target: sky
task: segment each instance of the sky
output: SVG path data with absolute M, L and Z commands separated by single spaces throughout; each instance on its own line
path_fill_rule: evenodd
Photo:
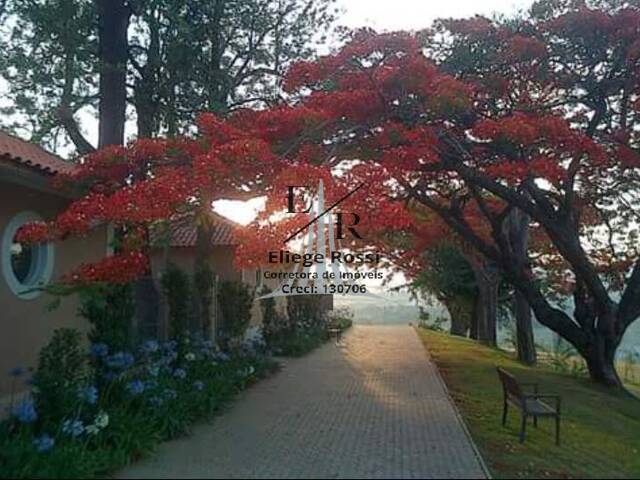
M 339 22 L 350 27 L 368 26 L 380 30 L 390 30 L 421 29 L 426 27 L 436 18 L 467 17 L 479 14 L 489 16 L 496 12 L 507 14 L 515 13 L 520 10 L 525 10 L 532 4 L 532 0 L 386 0 L 338 0 L 338 5 L 345 10 Z

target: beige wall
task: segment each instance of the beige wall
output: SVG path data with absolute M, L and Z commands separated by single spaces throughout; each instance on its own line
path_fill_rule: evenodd
M 0 273 L 0 380 L 0 395 L 10 392 L 11 380 L 7 372 L 15 366 L 34 367 L 41 347 L 46 344 L 55 329 L 63 327 L 73 327 L 86 330 L 87 324 L 76 316 L 77 300 L 73 297 L 64 298 L 59 308 L 50 312 L 45 309 L 53 298 L 46 294 L 41 294 L 36 299 L 25 300 L 18 297 L 10 290 L 3 274 Z M 67 202 L 61 198 L 0 181 L 0 236 L 13 217 L 22 211 L 33 211 L 48 220 L 62 210 Z M 56 243 L 54 253 L 54 265 L 53 280 L 84 262 L 92 261 L 102 257 L 106 251 L 106 232 L 102 229 L 84 238 L 75 238 Z M 24 389 L 23 384 L 19 384 L 17 390 Z

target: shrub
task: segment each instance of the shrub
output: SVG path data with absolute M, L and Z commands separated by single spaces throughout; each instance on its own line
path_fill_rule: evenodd
M 106 343 L 117 349 L 128 348 L 131 335 L 131 322 L 135 309 L 131 285 L 127 284 L 123 285 L 97 284 L 83 287 L 79 292 L 80 303 L 79 314 L 90 322 L 92 328 L 87 336 L 92 343 Z
M 203 263 L 196 266 L 196 269 L 194 275 L 194 284 L 199 306 L 202 322 L 201 327 L 204 335 L 208 335 L 211 330 L 211 310 L 214 298 L 213 299 L 214 274 L 208 263 Z
M 254 297 L 253 292 L 248 286 L 241 282 L 235 281 L 222 281 L 220 285 L 218 293 L 218 300 L 222 314 L 222 337 L 228 339 L 237 339 L 243 336 L 251 320 L 251 311 Z
M 134 352 L 115 350 L 104 344 L 92 344 L 90 351 L 102 381 L 99 388 L 92 386 L 91 375 L 79 374 L 87 369 L 86 354 L 81 348 L 77 332 L 63 330 L 56 333 L 50 344 L 43 350 L 37 375 L 39 392 L 36 397 L 41 400 L 63 393 L 65 402 L 38 401 L 35 408 L 27 402 L 8 419 L 0 423 L 0 475 L 4 478 L 26 477 L 31 478 L 83 478 L 103 475 L 153 450 L 159 442 L 185 433 L 193 422 L 219 411 L 235 394 L 273 371 L 276 365 L 250 343 L 243 344 L 236 350 L 226 353 L 201 337 L 188 335 L 163 343 L 151 340 L 144 343 Z
M 340 307 L 331 311 L 327 314 L 329 326 L 333 328 L 337 328 L 341 330 L 345 330 L 349 328 L 353 325 L 354 314 L 353 310 L 348 307 Z
M 60 329 L 55 331 L 49 344 L 42 349 L 39 356 L 38 366 L 33 378 L 33 394 L 37 411 L 47 411 L 46 419 L 41 419 L 41 423 L 47 420 L 57 422 L 63 418 L 67 412 L 74 409 L 77 404 L 77 391 L 89 377 L 89 372 L 87 366 L 87 358 L 81 346 L 82 341 L 80 333 L 72 329 Z
M 264 336 L 270 349 L 276 354 L 286 356 L 301 356 L 316 348 L 328 340 L 327 325 L 327 317 L 323 313 L 321 307 L 322 296 L 291 296 L 287 298 L 287 309 L 288 317 L 284 318 L 276 313 L 268 313 L 273 316 L 266 321 Z M 262 308 L 266 311 L 271 308 L 267 305 Z
M 262 313 L 262 336 L 268 345 L 273 343 L 274 339 L 285 332 L 289 332 L 291 329 L 291 324 L 286 316 L 279 313 L 276 308 L 276 301 L 274 297 L 264 299 L 260 300 L 260 306 Z M 260 293 L 265 296 L 273 291 L 265 285 Z
M 192 314 L 193 294 L 188 275 L 183 270 L 170 263 L 161 277 L 161 285 L 168 304 L 170 337 L 177 337 L 189 330 L 190 319 Z

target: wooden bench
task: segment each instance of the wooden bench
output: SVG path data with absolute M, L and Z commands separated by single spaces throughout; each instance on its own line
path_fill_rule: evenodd
M 336 344 L 337 343 L 339 343 L 341 339 L 342 333 L 342 329 L 335 327 L 328 326 L 327 331 L 330 337 L 335 337 Z
M 556 445 L 560 445 L 560 423 L 561 401 L 560 396 L 543 394 L 538 393 L 538 385 L 531 383 L 521 383 L 511 374 L 498 366 L 497 370 L 503 389 L 503 402 L 502 425 L 504 426 L 506 422 L 509 403 L 521 411 L 521 424 L 519 437 L 520 443 L 524 443 L 525 437 L 526 425 L 528 417 L 532 417 L 534 427 L 537 427 L 537 421 L 538 417 L 549 417 L 555 419 L 555 439 Z M 554 400 L 553 406 L 543 400 Z M 525 388 L 531 389 L 531 393 L 524 393 Z

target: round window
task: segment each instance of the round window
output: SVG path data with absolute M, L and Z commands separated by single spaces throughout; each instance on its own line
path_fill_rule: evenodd
M 50 279 L 53 271 L 53 245 L 49 243 L 28 245 L 17 241 L 16 236 L 17 232 L 24 224 L 36 221 L 42 221 L 41 217 L 33 212 L 23 212 L 14 217 L 5 228 L 2 239 L 2 268 L 5 279 L 11 291 L 22 299 L 31 299 L 37 297 L 40 292 L 37 288 L 46 285 Z

